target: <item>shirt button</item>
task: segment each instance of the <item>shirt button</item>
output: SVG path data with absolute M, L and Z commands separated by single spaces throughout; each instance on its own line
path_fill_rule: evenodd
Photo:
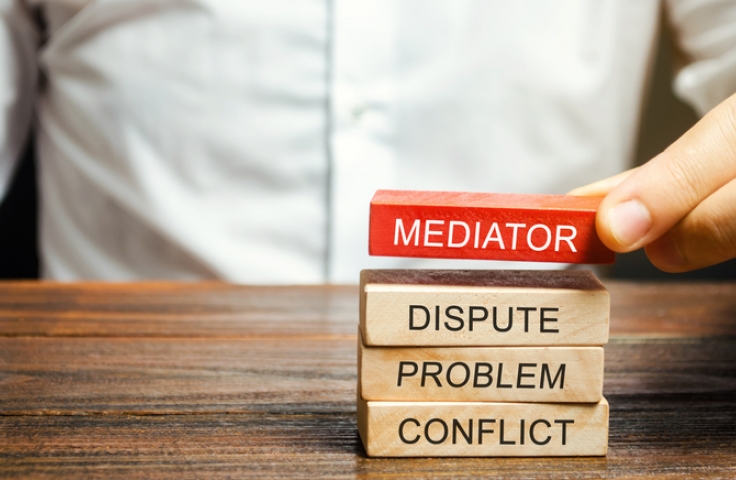
M 368 109 L 368 105 L 362 104 L 364 105 L 358 105 L 352 108 L 352 115 L 353 119 L 357 121 L 361 119 L 361 118 Z

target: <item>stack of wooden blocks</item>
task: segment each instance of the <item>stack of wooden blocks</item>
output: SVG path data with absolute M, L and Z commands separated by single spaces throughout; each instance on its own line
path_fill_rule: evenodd
M 608 341 L 609 294 L 592 273 L 586 271 L 364 270 L 361 275 L 358 381 L 358 426 L 368 456 L 400 457 L 419 456 L 561 456 L 606 455 L 608 441 L 608 405 L 602 394 L 604 366 L 603 345 Z M 475 194 L 433 194 L 422 192 L 378 192 L 371 205 L 371 254 L 467 258 L 462 250 L 473 237 L 476 250 L 485 238 L 496 237 L 495 259 L 510 253 L 500 246 L 513 245 L 512 256 L 523 253 L 526 260 L 608 262 L 612 257 L 591 231 L 596 205 L 570 206 L 568 197 L 516 197 L 511 200 L 523 205 L 504 219 L 502 225 L 516 225 L 513 236 L 505 239 L 497 221 L 483 227 L 482 222 L 500 217 L 497 196 Z M 475 259 L 488 254 L 488 241 L 482 252 L 470 252 Z M 559 237 L 568 242 L 568 252 L 561 251 Z M 549 203 L 562 202 L 567 208 L 549 208 Z M 557 242 L 557 251 L 537 249 L 543 245 L 551 247 Z M 521 244 L 526 230 L 526 253 Z M 448 253 L 448 245 L 462 245 Z M 569 251 L 579 255 L 571 260 Z

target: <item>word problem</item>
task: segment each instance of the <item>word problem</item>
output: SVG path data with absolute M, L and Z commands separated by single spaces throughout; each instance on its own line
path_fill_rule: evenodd
M 517 348 L 487 347 L 368 347 L 361 341 L 359 347 L 359 362 L 361 366 L 359 382 L 363 397 L 368 400 L 413 401 L 427 399 L 438 401 L 537 402 L 559 402 L 572 403 L 599 402 L 602 397 L 604 361 L 603 347 L 521 347 Z

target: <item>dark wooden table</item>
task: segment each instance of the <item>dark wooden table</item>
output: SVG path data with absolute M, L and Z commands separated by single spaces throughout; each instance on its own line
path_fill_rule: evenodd
M 241 287 L 215 283 L 205 284 L 148 283 L 136 285 L 0 283 L 0 477 L 186 477 L 419 478 L 473 478 L 498 476 L 595 478 L 632 476 L 653 477 L 736 477 L 736 284 L 656 284 L 608 283 L 612 297 L 611 340 L 606 349 L 605 393 L 611 405 L 609 456 L 604 458 L 483 459 L 367 459 L 358 440 L 355 419 L 357 287 Z

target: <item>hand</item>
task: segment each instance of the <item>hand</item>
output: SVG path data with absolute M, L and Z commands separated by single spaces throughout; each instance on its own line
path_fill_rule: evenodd
M 736 257 L 736 94 L 715 108 L 662 153 L 644 165 L 615 176 L 571 191 L 569 195 L 592 196 L 605 196 L 598 210 L 596 220 L 597 232 L 604 244 L 616 252 L 627 252 L 644 247 L 648 256 L 654 265 L 667 272 L 683 272 L 708 266 Z

